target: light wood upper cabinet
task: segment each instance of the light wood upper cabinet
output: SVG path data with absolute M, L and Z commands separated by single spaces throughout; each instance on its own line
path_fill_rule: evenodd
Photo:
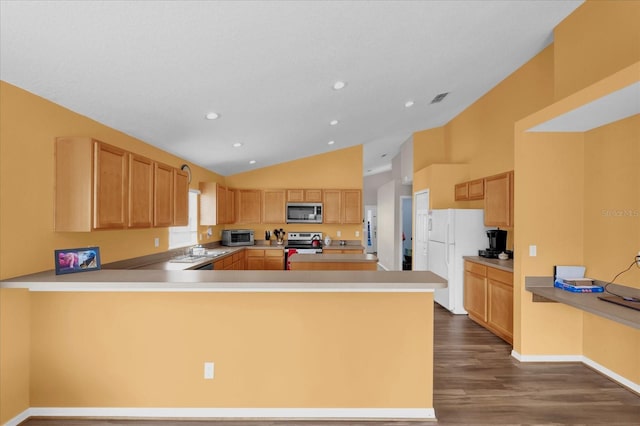
M 200 225 L 206 225 L 230 224 L 235 222 L 235 190 L 224 186 L 214 182 L 209 182 L 205 183 L 200 183 L 199 188 L 201 192 L 200 197 Z
M 476 179 L 468 182 L 468 200 L 480 200 L 484 199 L 484 191 L 485 179 Z
M 480 200 L 484 199 L 484 179 L 478 179 L 474 180 L 461 183 L 455 185 L 455 195 L 454 197 L 455 201 Z
M 322 202 L 322 190 L 318 189 L 287 189 L 287 202 Z
M 94 229 L 121 229 L 126 228 L 128 208 L 128 153 L 124 150 L 96 141 L 94 143 L 95 166 L 94 170 L 95 174 L 94 199 L 95 208 L 94 213 Z
M 155 163 L 154 170 L 154 226 L 163 227 L 167 227 L 173 225 L 173 168 L 169 166 L 159 163 Z
M 344 224 L 358 224 L 362 223 L 362 195 L 361 190 L 357 190 L 342 190 L 342 222 Z
M 169 226 L 173 224 L 172 219 L 177 208 L 174 204 L 174 199 L 179 199 L 174 192 L 174 173 L 177 169 L 156 163 L 149 159 L 88 137 L 61 137 L 55 139 L 55 160 L 54 229 L 58 232 L 85 232 L 96 230 L 139 228 L 154 226 Z M 181 184 L 182 198 L 188 200 L 188 186 Z
M 129 154 L 129 187 L 128 191 L 129 195 L 128 206 L 128 227 L 133 228 L 147 228 L 153 226 L 154 198 L 154 165 L 153 161 L 145 157 L 133 154 Z
M 286 194 L 285 190 L 271 189 L 265 189 L 262 194 L 263 206 L 263 212 L 262 223 L 271 224 L 282 224 L 286 222 L 286 214 L 285 210 L 286 206 Z
M 341 206 L 342 198 L 340 190 L 323 190 L 323 224 L 330 224 L 332 223 L 337 224 L 341 223 Z
M 173 168 L 173 226 L 187 226 L 189 221 L 189 177 L 187 173 L 181 170 Z
M 237 221 L 235 222 L 242 224 L 254 224 L 261 223 L 262 213 L 262 190 L 244 189 L 239 189 L 236 191 Z
M 485 183 L 484 208 L 484 221 L 486 226 L 509 227 L 513 226 L 513 171 L 484 178 Z
M 323 190 L 323 223 L 328 224 L 332 223 L 345 224 L 358 224 L 362 222 L 362 195 L 361 190 L 357 189 L 335 190 L 331 189 Z

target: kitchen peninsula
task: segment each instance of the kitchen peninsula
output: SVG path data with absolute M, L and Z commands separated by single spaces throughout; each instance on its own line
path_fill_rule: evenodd
M 28 390 L 31 403 L 23 418 L 35 415 L 212 418 L 226 417 L 301 418 L 396 418 L 419 419 L 436 418 L 433 406 L 433 289 L 446 287 L 446 281 L 429 272 L 315 271 L 227 271 L 105 270 L 65 275 L 43 272 L 2 281 L 2 322 L 21 323 L 29 336 L 6 335 L 4 344 L 31 357 L 28 372 L 13 368 L 11 381 Z M 213 380 L 203 379 L 204 363 L 215 363 Z

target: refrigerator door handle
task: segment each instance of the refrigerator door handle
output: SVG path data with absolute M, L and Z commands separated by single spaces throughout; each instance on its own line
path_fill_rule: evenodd
M 450 224 L 448 222 L 446 226 L 445 243 L 445 262 L 448 266 L 450 264 L 449 253 L 449 228 Z

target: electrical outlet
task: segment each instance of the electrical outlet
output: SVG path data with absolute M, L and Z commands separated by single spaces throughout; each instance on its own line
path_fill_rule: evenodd
M 359 237 L 360 236 L 360 232 L 359 231 L 355 231 L 355 237 Z
M 157 237 L 155 237 L 154 240 L 154 245 L 156 248 L 159 247 L 160 243 L 160 239 Z
M 337 231 L 336 235 L 338 236 L 336 237 L 341 237 L 341 231 Z

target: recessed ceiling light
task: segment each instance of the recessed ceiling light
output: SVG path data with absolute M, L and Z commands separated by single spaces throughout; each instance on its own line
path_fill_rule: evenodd
M 331 123 L 328 123 L 332 126 L 334 126 L 338 124 L 338 120 L 335 120 L 335 119 L 329 122 Z
M 328 145 L 332 145 L 336 142 L 332 140 L 328 142 Z
M 238 142 L 236 143 L 234 143 L 233 146 L 235 148 L 241 147 L 243 144 Z
M 346 83 L 342 81 L 336 81 L 333 86 L 334 91 L 335 90 L 339 90 L 343 89 L 346 85 Z
M 256 162 L 256 160 L 251 160 L 250 159 L 249 164 L 255 164 Z
M 210 120 L 214 120 L 219 118 L 219 114 L 214 112 L 209 112 L 211 113 L 206 114 L 206 118 Z
M 414 101 L 408 101 L 405 103 L 405 107 L 408 108 L 413 106 L 414 105 Z

